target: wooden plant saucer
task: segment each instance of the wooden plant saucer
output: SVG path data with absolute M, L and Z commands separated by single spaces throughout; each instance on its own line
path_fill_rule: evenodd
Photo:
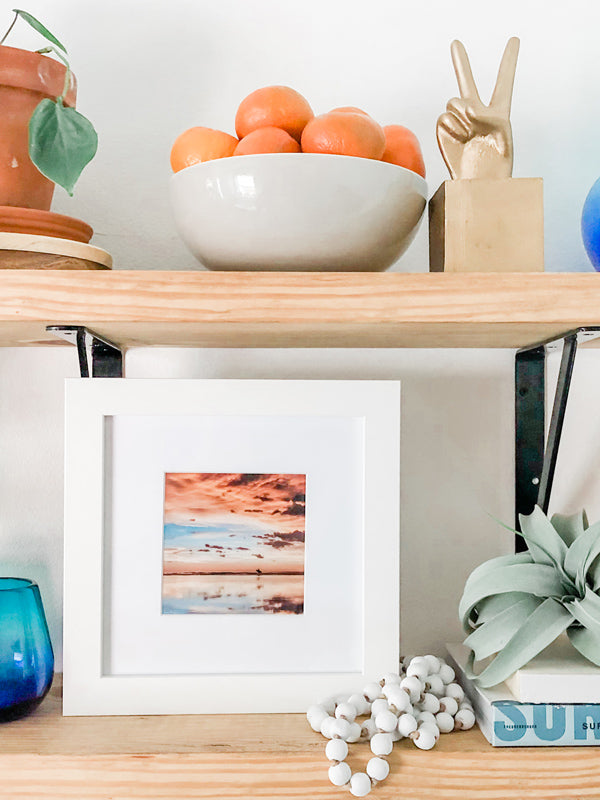
M 113 261 L 111 255 L 100 248 L 84 243 L 48 236 L 40 236 L 28 234 L 0 232 L 0 269 L 35 269 L 58 270 L 103 270 L 112 269 Z

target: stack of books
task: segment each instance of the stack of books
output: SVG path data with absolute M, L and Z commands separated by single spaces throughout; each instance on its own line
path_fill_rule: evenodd
M 449 663 L 456 671 L 456 678 L 473 706 L 478 725 L 486 738 L 493 746 L 535 746 L 600 745 L 600 669 L 589 663 L 573 649 L 568 640 L 559 640 L 503 683 L 488 689 L 481 689 L 465 675 L 465 668 L 469 651 L 462 645 L 447 645 Z

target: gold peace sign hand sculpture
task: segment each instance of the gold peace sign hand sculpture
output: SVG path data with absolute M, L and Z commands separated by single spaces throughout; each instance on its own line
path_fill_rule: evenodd
M 513 36 L 507 43 L 499 69 L 495 87 L 489 105 L 483 104 L 477 91 L 467 53 L 462 43 L 456 40 L 451 43 L 451 54 L 461 96 L 448 101 L 446 112 L 439 117 L 437 124 L 437 139 L 443 157 L 453 179 L 500 178 L 512 177 L 513 148 L 510 112 L 514 79 L 519 48 L 519 39 Z

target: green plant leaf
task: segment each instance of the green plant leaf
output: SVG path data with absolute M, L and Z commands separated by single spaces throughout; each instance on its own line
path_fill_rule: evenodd
M 63 44 L 41 23 L 32 15 L 27 12 L 20 9 L 13 9 L 13 12 L 17 14 L 46 39 L 54 44 L 62 50 L 67 55 L 67 51 Z
M 600 637 L 600 598 L 587 586 L 584 599 L 576 598 L 565 603 L 565 607 L 569 610 L 576 621 L 586 628 L 594 631 L 596 635 Z
M 572 515 L 568 515 L 554 514 L 551 519 L 552 525 L 568 547 L 588 528 L 589 524 L 585 510 Z
M 520 553 L 495 557 L 484 562 L 475 568 L 473 570 L 467 579 L 466 586 L 489 574 L 493 573 L 498 568 L 505 566 L 509 566 L 526 563 L 530 564 L 534 562 L 529 552 L 524 552 Z
M 600 591 L 600 557 L 591 564 L 588 573 L 588 577 L 594 591 Z
M 46 97 L 35 109 L 29 123 L 29 154 L 36 167 L 48 178 L 62 187 L 71 195 L 75 184 L 84 168 L 95 155 L 97 148 L 97 134 L 92 124 L 82 115 L 73 108 L 65 107 L 60 100 L 54 102 Z
M 503 594 L 493 595 L 482 600 L 477 605 L 476 611 L 477 615 L 477 625 L 481 625 L 501 613 L 508 608 L 518 602 L 530 596 L 528 593 L 520 592 L 508 592 Z
M 467 633 L 479 623 L 480 613 L 484 620 L 486 615 L 494 615 L 505 608 L 513 602 L 512 596 L 515 592 L 508 592 L 479 598 L 476 603 L 471 603 L 472 587 L 485 580 L 487 576 L 495 573 L 497 569 L 507 566 L 513 566 L 520 563 L 532 563 L 531 557 L 527 552 L 518 554 L 496 557 L 484 562 L 473 570 L 467 579 L 459 605 L 458 613 L 464 628 Z M 508 601 L 501 598 L 510 595 Z
M 535 562 L 549 565 L 554 567 L 563 580 L 563 594 L 568 595 L 576 594 L 576 587 L 574 582 L 565 570 L 564 561 L 567 551 L 567 546 L 540 507 L 536 505 L 532 513 L 528 516 L 520 515 L 521 534 L 526 542 Z
M 481 564 L 467 579 L 459 607 L 463 628 L 469 634 L 464 642 L 469 648 L 468 675 L 483 687 L 489 687 L 504 680 L 540 652 L 565 630 L 575 648 L 589 660 L 600 666 L 600 522 L 590 527 L 584 511 L 572 516 L 554 515 L 550 521 L 537 505 L 531 515 L 520 517 L 523 537 L 529 548 L 526 554 L 496 558 Z M 475 661 L 484 662 L 482 672 L 477 676 L 473 670 Z
M 465 639 L 464 644 L 473 651 L 475 660 L 479 661 L 496 653 L 503 649 L 535 610 L 543 602 L 541 598 L 525 596 L 479 626 Z
M 536 505 L 531 515 L 519 515 L 521 534 L 525 540 L 533 557 L 536 562 L 561 568 L 567 551 L 566 545 L 540 507 Z
M 600 666 L 600 636 L 596 631 L 585 628 L 572 626 L 567 630 L 567 634 L 573 646 L 586 658 L 593 663 Z
M 483 573 L 481 567 L 475 572 L 479 573 L 473 581 L 474 573 L 468 578 L 459 606 L 459 614 L 466 632 L 470 632 L 470 622 L 471 614 L 481 600 L 492 595 L 513 592 L 522 592 L 542 598 L 563 596 L 563 584 L 561 578 L 554 568 L 544 564 L 518 563 L 510 565 L 495 567 Z M 491 565 L 491 561 L 486 564 Z
M 595 523 L 577 537 L 570 546 L 565 557 L 564 564 L 565 571 L 575 582 L 579 594 L 583 597 L 586 587 L 586 578 L 589 568 L 600 553 L 600 523 Z
M 481 687 L 486 688 L 502 682 L 536 655 L 568 628 L 572 621 L 571 613 L 556 600 L 552 598 L 546 598 L 531 614 L 489 665 L 478 675 L 473 678 Z

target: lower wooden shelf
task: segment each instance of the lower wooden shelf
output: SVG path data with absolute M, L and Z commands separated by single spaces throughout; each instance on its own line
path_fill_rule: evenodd
M 200 798 L 277 798 L 320 799 L 351 798 L 347 789 L 337 789 L 328 782 L 323 738 L 311 731 L 302 715 L 254 715 L 62 718 L 60 690 L 57 686 L 33 716 L 0 726 L 0 798 L 15 800 L 130 800 L 196 800 Z M 600 753 L 595 747 L 561 748 L 491 748 L 478 730 L 443 736 L 434 751 L 422 752 L 408 742 L 397 744 L 392 757 L 392 775 L 368 796 L 374 800 L 431 800 L 575 800 L 600 797 Z M 368 745 L 359 745 L 350 764 L 359 770 L 369 757 Z
M 514 348 L 536 344 L 560 336 L 579 326 L 600 326 L 600 274 L 479 273 L 303 273 L 135 271 L 0 270 L 0 346 L 63 344 L 45 329 L 47 325 L 84 325 L 123 348 L 145 346 L 242 347 L 491 347 Z

